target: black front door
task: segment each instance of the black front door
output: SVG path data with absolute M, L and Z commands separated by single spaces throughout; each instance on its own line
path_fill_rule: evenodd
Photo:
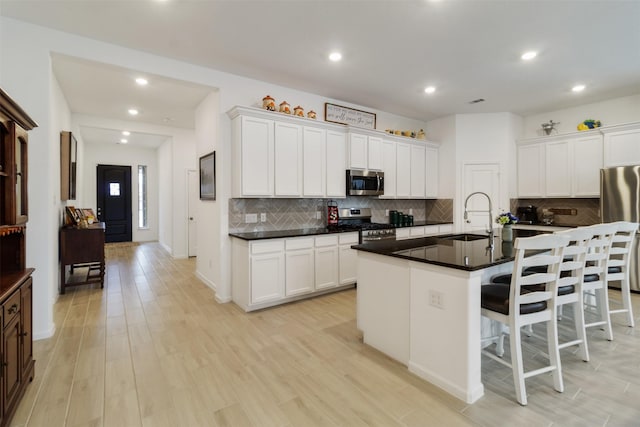
M 132 240 L 132 217 L 131 186 L 131 166 L 97 165 L 97 214 L 99 221 L 104 222 L 106 226 L 105 237 L 105 242 L 123 242 Z

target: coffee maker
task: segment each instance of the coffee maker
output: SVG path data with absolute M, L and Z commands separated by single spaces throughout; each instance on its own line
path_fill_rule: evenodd
M 517 208 L 517 212 L 516 214 L 519 219 L 519 223 L 524 224 L 538 224 L 539 222 L 537 211 L 537 207 L 532 205 L 527 206 L 522 206 Z

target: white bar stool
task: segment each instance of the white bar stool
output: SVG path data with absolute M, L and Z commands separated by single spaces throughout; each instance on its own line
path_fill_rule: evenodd
M 609 299 L 609 314 L 623 313 L 627 313 L 626 320 L 629 327 L 635 326 L 631 301 L 630 280 L 629 282 L 631 256 L 634 243 L 639 224 L 634 222 L 627 222 L 622 221 L 611 223 L 617 227 L 616 235 L 614 235 L 608 263 L 607 283 L 614 281 L 620 281 L 621 301 Z M 622 308 L 612 309 L 612 302 L 617 306 L 622 306 Z

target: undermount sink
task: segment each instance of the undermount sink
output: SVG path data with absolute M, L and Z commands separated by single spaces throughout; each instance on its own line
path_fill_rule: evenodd
M 472 241 L 484 239 L 488 239 L 488 235 L 486 236 L 479 235 L 475 234 L 453 234 L 455 235 L 450 235 L 440 236 L 439 239 L 442 240 L 452 240 L 463 241 L 467 242 Z

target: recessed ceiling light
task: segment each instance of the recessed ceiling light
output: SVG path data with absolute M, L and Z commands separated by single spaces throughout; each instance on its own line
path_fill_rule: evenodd
M 331 54 L 330 52 L 329 58 L 331 61 L 336 62 L 340 61 L 342 58 L 342 54 L 338 52 L 332 52 Z
M 128 140 L 126 139 L 121 139 L 120 142 L 124 144 L 128 143 Z
M 136 78 L 135 81 L 138 85 L 143 86 L 147 85 L 148 84 L 148 80 L 144 78 L 140 77 L 138 78 Z
M 536 57 L 537 56 L 537 52 L 533 51 L 530 51 L 525 53 L 520 57 L 524 60 L 530 60 Z
M 134 116 L 138 114 L 140 112 L 136 109 L 129 109 L 128 112 L 129 114 Z
M 436 89 L 434 86 L 429 86 L 424 89 L 424 91 L 425 93 L 430 94 L 434 93 Z
M 127 136 L 131 135 L 130 134 L 130 132 L 128 131 L 122 131 L 122 135 Z
M 576 92 L 580 92 L 584 90 L 586 86 L 582 84 L 581 84 L 574 86 L 572 89 L 572 91 Z

